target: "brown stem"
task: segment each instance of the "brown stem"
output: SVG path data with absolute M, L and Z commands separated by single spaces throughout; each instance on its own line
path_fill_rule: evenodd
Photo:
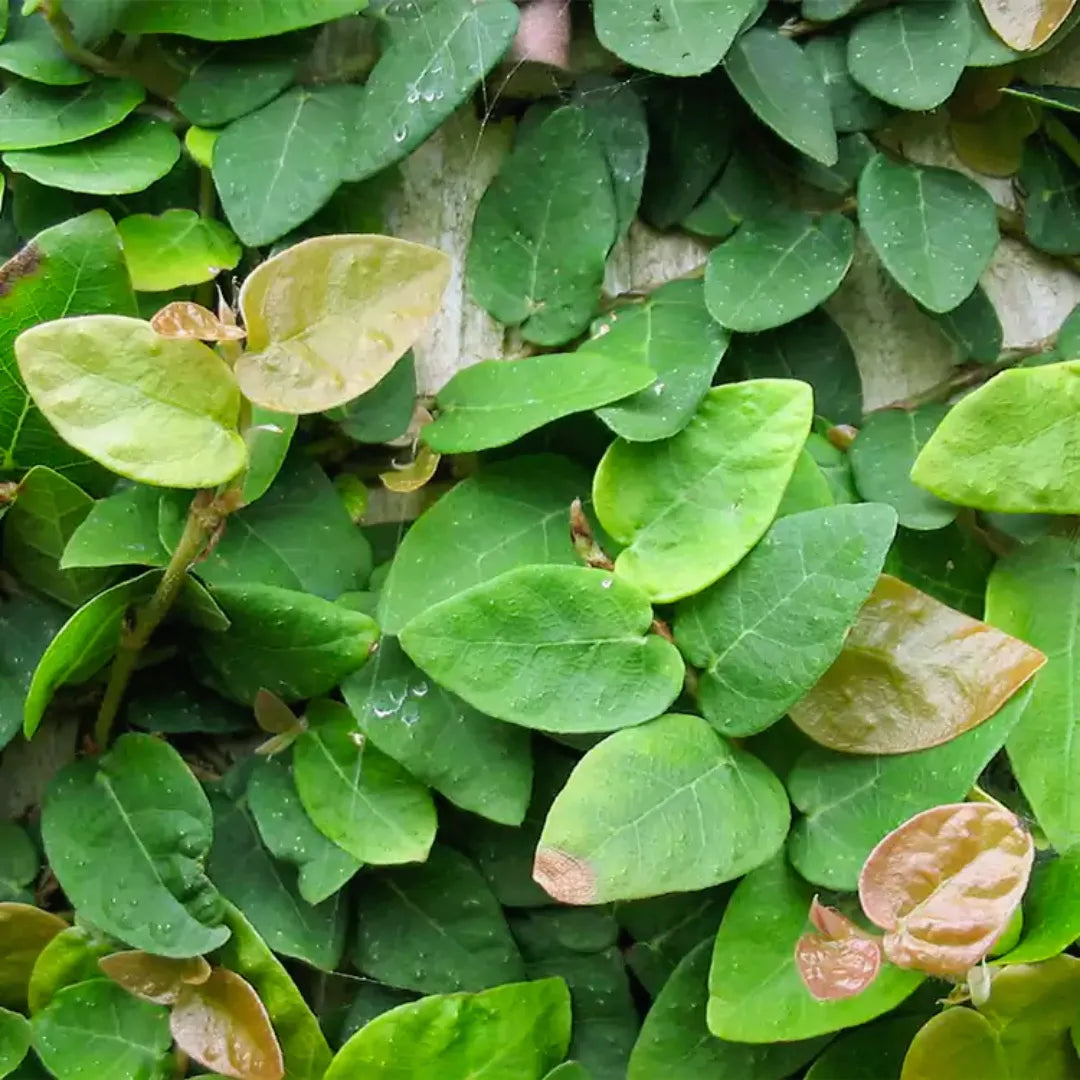
M 656 616 L 653 620 L 650 628 L 652 632 L 663 638 L 673 644 L 675 640 L 670 625 L 664 620 Z
M 570 509 L 570 533 L 572 542 L 576 552 L 589 568 L 601 569 L 610 571 L 614 569 L 614 563 L 600 547 L 597 543 L 590 524 L 584 512 L 580 499 L 574 499 Z

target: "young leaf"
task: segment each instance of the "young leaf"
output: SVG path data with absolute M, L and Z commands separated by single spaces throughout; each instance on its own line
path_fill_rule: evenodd
M 237 1080 L 281 1080 L 286 1075 L 283 1057 L 266 1010 L 252 986 L 239 975 L 224 968 L 216 968 L 205 981 L 182 988 L 170 1016 L 170 1029 L 177 1047 L 198 1063 Z
M 65 766 L 51 782 L 43 805 L 42 834 L 49 863 L 66 894 L 83 916 L 96 926 L 128 944 L 162 956 L 187 957 L 204 953 L 224 943 L 229 931 L 220 925 L 220 898 L 201 868 L 211 842 L 212 821 L 206 797 L 179 754 L 164 742 L 143 734 L 124 734 L 104 755 Z M 102 876 L 101 866 L 109 866 L 108 876 Z
M 991 196 L 972 180 L 954 170 L 894 163 L 880 153 L 865 167 L 858 185 L 859 222 L 884 266 L 902 288 L 933 313 L 952 310 L 971 294 L 994 252 L 998 239 L 996 213 Z M 870 18 L 894 15 L 902 9 L 893 8 Z
M 372 1021 L 349 1039 L 333 1060 L 324 1080 L 348 1080 L 361 1075 L 368 1080 L 393 1080 L 395 1074 L 438 1075 L 441 1080 L 463 1080 L 482 1075 L 485 1080 L 539 1080 L 565 1057 L 570 1038 L 571 1008 L 567 987 L 561 979 L 552 978 L 524 983 L 514 983 L 473 994 L 436 995 L 393 1009 Z
M 233 269 L 241 259 L 241 249 L 232 233 L 221 223 L 186 209 L 169 209 L 159 216 L 136 214 L 121 219 L 117 225 L 133 286 L 140 291 L 163 291 L 212 280 L 222 270 Z
M 836 910 L 822 906 L 815 895 L 811 905 L 809 917 L 817 932 L 802 935 L 796 943 L 795 960 L 800 976 L 813 997 L 819 1001 L 842 1000 L 863 993 L 878 976 L 882 962 L 882 947 L 879 940 L 861 930 L 856 924 Z
M 678 434 L 690 421 L 709 388 L 727 347 L 729 336 L 708 314 L 700 281 L 672 281 L 652 292 L 643 302 L 618 308 L 595 327 L 591 338 L 578 350 L 579 354 L 597 354 L 642 362 L 655 372 L 655 382 L 623 400 L 597 410 L 597 414 L 612 431 L 630 441 L 654 441 Z
M 115 472 L 141 482 L 161 486 L 198 488 L 224 483 L 246 464 L 246 448 L 236 429 L 241 396 L 228 365 L 201 342 L 163 339 L 141 320 L 111 315 L 98 315 L 44 322 L 21 333 L 14 346 L 20 372 L 35 403 L 66 441 Z
M 955 519 L 958 509 L 913 484 L 909 476 L 915 460 L 949 410 L 944 404 L 928 404 L 913 410 L 891 409 L 876 411 L 867 417 L 849 451 L 852 474 L 857 488 L 864 499 L 888 504 L 896 510 L 900 525 L 914 530 L 931 530 L 943 528 Z
M 470 0 L 421 0 L 398 9 L 393 4 L 382 8 L 385 39 L 379 58 L 367 79 L 360 102 L 344 175 L 350 181 L 366 179 L 412 153 L 465 101 L 511 46 L 518 24 L 518 11 L 509 0 L 487 0 L 479 5 Z
M 40 184 L 70 191 L 99 195 L 115 195 L 140 192 L 170 172 L 180 155 L 180 144 L 167 122 L 147 116 L 132 116 L 116 127 L 87 139 L 69 145 L 30 150 L 6 151 L 2 156 L 3 163 L 14 172 L 24 174 Z
M 615 562 L 617 575 L 646 592 L 654 601 L 669 602 L 696 593 L 727 573 L 763 535 L 776 512 L 809 429 L 812 412 L 812 394 L 806 383 L 766 379 L 717 387 L 709 392 L 689 425 L 675 437 L 652 445 L 617 440 L 602 457 L 593 481 L 593 497 L 601 525 L 619 542 L 628 545 Z
M 790 823 L 787 799 L 779 780 L 755 757 L 731 746 L 698 717 L 670 713 L 646 725 L 614 734 L 586 753 L 550 809 L 535 857 L 534 878 L 556 899 L 564 903 L 591 904 L 700 889 L 738 877 L 769 859 L 781 847 Z M 634 784 L 606 786 L 603 776 L 634 776 Z M 677 851 L 665 846 L 664 838 L 673 831 L 683 839 Z
M 189 0 L 179 7 L 170 0 L 141 0 L 135 9 L 122 9 L 118 28 L 129 34 L 176 34 L 211 41 L 225 41 L 274 36 L 352 14 L 358 9 L 357 0 L 276 0 L 272 6 L 238 6 L 231 0 Z
M 965 0 L 922 0 L 915 4 L 904 4 L 868 14 L 855 23 L 848 41 L 847 61 L 852 77 L 875 97 L 906 110 L 925 111 L 941 105 L 953 92 L 966 63 L 972 36 L 972 26 Z
M 698 694 L 704 716 L 722 733 L 739 736 L 756 734 L 778 719 L 816 683 L 839 653 L 846 635 L 877 580 L 895 529 L 895 516 L 888 507 L 872 504 L 829 507 L 787 517 L 777 522 L 758 545 L 728 577 L 677 606 L 674 627 L 676 642 L 692 664 L 702 669 Z
M 910 476 L 915 483 L 938 496 L 962 505 L 999 512 L 1068 514 L 1080 512 L 1080 474 L 1061 465 L 1080 454 L 1080 428 L 1074 423 L 1080 396 L 1080 360 L 1004 371 L 957 403 L 945 417 L 916 460 Z
M 725 62 L 725 70 L 739 93 L 760 120 L 798 150 L 824 165 L 832 165 L 837 161 L 838 151 L 830 104 L 825 83 L 819 69 L 794 41 L 764 27 L 755 27 L 738 37 Z
M 980 0 L 980 7 L 991 27 L 1006 45 L 1021 52 L 1030 52 L 1046 43 L 1067 18 L 1075 5 L 1075 0 L 1038 0 L 1035 4 L 1022 6 L 1005 4 L 991 0 Z
M 995 803 L 961 803 L 932 808 L 909 820 L 880 841 L 868 857 L 859 878 L 859 897 L 864 911 L 875 924 L 885 930 L 884 950 L 891 963 L 941 976 L 961 976 L 982 959 L 1006 927 L 1025 890 L 1035 856 L 1031 836 L 1014 815 Z
M 0 1006 L 20 1010 L 26 1009 L 29 983 L 36 960 L 48 943 L 68 928 L 68 924 L 58 916 L 28 904 L 4 901 L 0 906 Z
M 215 587 L 213 594 L 231 623 L 227 631 L 203 633 L 198 640 L 198 650 L 210 669 L 215 685 L 233 699 L 250 704 L 260 689 L 267 689 L 289 702 L 324 694 L 365 663 L 379 634 L 370 617 L 312 595 L 266 585 L 224 585 Z
M 7 516 L 3 533 L 3 556 L 6 564 L 22 581 L 50 598 L 70 607 L 76 608 L 109 586 L 115 575 L 106 569 L 72 570 L 61 567 L 62 557 L 69 539 L 91 511 L 94 501 L 77 486 L 60 474 L 44 466 L 35 466 L 20 481 L 15 502 Z
M 167 564 L 170 554 L 161 541 L 158 528 L 159 510 L 162 494 L 160 489 L 138 484 L 132 484 L 121 488 L 106 498 L 93 502 L 84 518 L 70 534 L 61 556 L 60 565 L 63 570 L 86 567 L 110 567 L 124 565 L 163 567 Z
M 242 340 L 247 334 L 243 328 L 220 320 L 217 315 L 201 305 L 190 301 L 174 301 L 167 304 L 153 315 L 149 323 L 155 332 L 163 337 L 217 342 Z
M 161 1077 L 166 1075 L 172 1038 L 169 1031 L 168 1013 L 165 1008 L 139 1000 L 108 979 L 96 979 L 69 987 L 59 992 L 47 1007 L 32 1018 L 33 1048 L 52 1075 L 63 1080 L 79 1080 L 90 1075 L 108 1076 L 112 1080 L 140 1080 L 144 1077 Z
M 465 453 L 505 445 L 538 428 L 561 417 L 599 407 L 647 388 L 655 382 L 658 374 L 645 363 L 586 349 L 566 354 L 543 354 L 509 361 L 493 360 L 480 362 L 458 372 L 437 394 L 438 415 L 434 423 L 424 426 L 421 438 L 439 453 Z
M 754 8 L 754 0 L 707 0 L 703 3 L 688 0 L 597 0 L 595 11 L 596 32 L 603 46 L 633 66 L 668 75 L 684 77 L 703 74 L 714 68 L 727 53 L 742 26 Z
M 775 328 L 806 315 L 835 292 L 850 267 L 854 252 L 854 228 L 848 220 L 837 213 L 814 217 L 802 212 L 782 211 L 762 219 L 746 222 L 733 236 L 716 247 L 710 255 L 705 276 L 705 300 L 711 314 L 722 325 L 733 331 L 756 332 Z
M 584 111 L 573 107 L 558 109 L 519 142 L 482 199 L 476 213 L 467 261 L 468 286 L 475 301 L 502 323 L 519 327 L 525 340 L 541 345 L 560 345 L 583 331 L 597 308 L 607 254 L 616 239 L 617 219 L 611 180 L 606 159 Z
M 180 959 L 155 956 L 145 952 L 134 950 L 114 953 L 101 957 L 98 962 L 99 968 L 111 979 L 136 997 L 155 1004 L 174 1005 L 183 989 L 190 985 L 202 985 L 211 975 L 211 967 L 203 957 Z
M 461 808 L 503 824 L 516 826 L 522 822 L 528 805 L 533 779 L 532 758 L 528 733 L 516 727 L 489 718 L 430 680 L 414 665 L 394 638 L 383 638 L 374 661 L 344 681 L 341 690 L 361 732 L 420 781 L 432 787 Z
M 348 711 L 334 701 L 313 702 L 308 711 L 309 727 L 296 742 L 294 752 L 294 779 L 303 806 L 321 832 L 361 862 L 379 865 L 421 861 L 426 858 L 436 831 L 436 816 L 430 793 L 397 763 L 366 742 Z
M 31 1043 L 31 1028 L 26 1018 L 18 1013 L 0 1008 L 0 1077 L 8 1077 L 21 1063 L 29 1051 Z
M 236 376 L 246 397 L 268 409 L 303 414 L 340 406 L 375 386 L 422 334 L 437 311 L 450 274 L 449 259 L 435 249 L 385 236 L 317 236 L 289 248 L 258 266 L 246 279 L 239 298 L 250 350 L 237 361 Z
M 75 142 L 117 125 L 145 99 L 145 89 L 132 79 L 100 79 L 77 87 L 55 88 L 15 81 L 0 97 L 0 150 L 33 149 Z
M 580 567 L 532 566 L 513 570 L 446 600 L 412 619 L 399 634 L 402 647 L 414 662 L 437 682 L 489 716 L 541 730 L 564 732 L 610 731 L 642 722 L 662 713 L 679 693 L 684 675 L 683 662 L 672 644 L 649 631 L 654 616 L 646 595 L 609 573 Z
M 525 968 L 499 905 L 478 870 L 466 857 L 443 845 L 434 846 L 424 864 L 367 872 L 358 893 L 357 930 L 351 954 L 358 970 L 389 985 L 430 994 L 463 990 L 476 991 L 525 978 Z
M 788 712 L 800 729 L 821 745 L 849 753 L 876 754 L 904 753 L 943 744 L 991 717 L 1046 661 L 1046 655 L 1028 644 L 954 610 L 894 578 L 882 575 L 849 633 L 842 652 L 812 690 Z
M 378 622 L 386 634 L 397 634 L 415 616 L 462 591 L 514 568 L 547 563 L 579 566 L 569 534 L 570 502 L 588 492 L 588 478 L 573 462 L 554 455 L 521 456 L 487 465 L 443 496 L 414 523 L 399 546 L 379 597 Z

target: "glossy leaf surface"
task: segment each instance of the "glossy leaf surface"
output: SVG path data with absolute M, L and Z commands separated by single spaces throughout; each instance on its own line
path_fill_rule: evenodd
M 234 268 L 241 258 L 241 248 L 233 234 L 217 220 L 202 217 L 193 210 L 171 209 L 160 215 L 136 214 L 121 219 L 117 226 L 134 287 L 141 291 L 162 291 L 212 280 L 220 271 Z
M 861 994 L 878 976 L 882 962 L 882 947 L 880 941 L 860 929 L 856 924 L 836 910 L 822 906 L 816 896 L 811 904 L 809 917 L 815 931 L 801 936 L 795 946 L 795 962 L 801 978 L 815 999 L 821 1001 L 843 1000 Z

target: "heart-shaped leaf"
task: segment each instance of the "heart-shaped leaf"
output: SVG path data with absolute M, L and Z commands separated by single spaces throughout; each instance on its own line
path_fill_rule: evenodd
M 231 232 L 218 221 L 202 217 L 193 210 L 171 209 L 158 216 L 139 214 L 120 219 L 117 226 L 134 288 L 141 291 L 163 291 L 212 280 L 220 271 L 235 268 L 241 256 L 241 247 Z M 233 328 L 230 337 L 243 336 Z
M 941 976 L 961 976 L 982 959 L 1005 929 L 1026 888 L 1034 858 L 1032 837 L 1014 815 L 995 803 L 960 803 L 933 808 L 913 817 L 883 839 L 868 856 L 859 879 L 859 897 L 865 914 L 886 932 L 883 949 L 891 963 Z
M 980 0 L 981 9 L 994 32 L 1010 47 L 1022 52 L 1027 52 L 1038 48 L 1048 41 L 1073 10 L 1076 0 L 1038 0 L 1034 3 L 1017 3 L 1013 0 Z
M 841 1000 L 861 994 L 879 976 L 882 960 L 882 949 L 880 941 L 861 930 L 856 924 L 836 910 L 822 906 L 816 896 L 811 904 L 809 917 L 817 932 L 805 934 L 796 942 L 795 962 L 801 978 L 817 1001 Z

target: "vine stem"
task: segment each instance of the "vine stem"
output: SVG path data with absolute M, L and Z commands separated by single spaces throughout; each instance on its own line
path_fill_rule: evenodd
M 156 588 L 148 601 L 137 610 L 132 620 L 122 628 L 118 647 L 95 722 L 94 741 L 100 752 L 107 747 L 121 702 L 142 653 L 155 631 L 168 614 L 182 589 L 189 569 L 214 541 L 228 515 L 238 502 L 239 490 L 231 487 L 218 498 L 210 490 L 200 491 L 192 502 L 182 535 Z

